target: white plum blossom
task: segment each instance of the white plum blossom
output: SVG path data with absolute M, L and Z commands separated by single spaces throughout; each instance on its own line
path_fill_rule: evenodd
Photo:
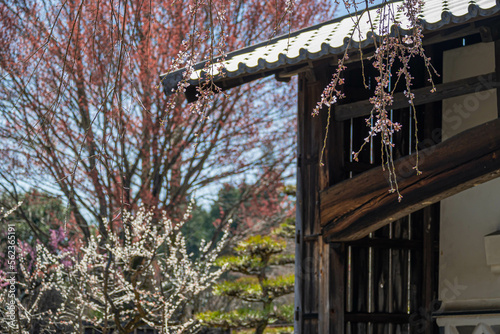
M 115 224 L 106 220 L 107 236 L 95 235 L 78 251 L 71 253 L 62 252 L 55 254 L 40 244 L 37 248 L 35 264 L 30 273 L 25 263 L 21 262 L 20 267 L 27 280 L 21 288 L 32 289 L 38 286 L 38 296 L 31 305 L 25 305 L 17 299 L 18 309 L 22 318 L 17 332 L 28 333 L 27 329 L 35 318 L 43 318 L 47 324 L 47 331 L 64 328 L 66 332 L 79 332 L 90 325 L 101 331 L 113 328 L 120 333 L 132 333 L 135 328 L 147 326 L 160 330 L 164 333 L 195 333 L 198 325 L 192 317 L 186 316 L 184 309 L 188 303 L 213 284 L 222 273 L 223 269 L 215 267 L 215 260 L 227 240 L 227 232 L 217 244 L 203 242 L 200 248 L 200 257 L 196 260 L 186 251 L 186 240 L 180 229 L 191 213 L 189 208 L 181 223 L 174 224 L 164 212 L 162 217 L 154 217 L 153 213 L 141 207 L 136 214 L 125 213 L 120 224 Z M 56 312 L 39 313 L 40 299 L 44 292 L 56 290 L 62 301 Z M 0 293 L 0 304 L 6 302 L 6 295 Z

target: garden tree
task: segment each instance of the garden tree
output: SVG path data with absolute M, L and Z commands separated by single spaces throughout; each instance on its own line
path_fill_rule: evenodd
M 191 236 L 187 241 L 189 252 L 195 255 L 201 240 L 209 240 L 219 235 L 218 230 L 228 224 L 222 220 L 231 218 L 230 230 L 230 245 L 250 235 L 267 232 L 285 218 L 295 214 L 293 200 L 290 199 L 289 194 L 284 193 L 282 183 L 279 179 L 271 188 L 266 185 L 252 184 L 245 181 L 237 183 L 224 183 L 218 192 L 217 198 L 208 209 L 195 205 L 191 217 L 182 227 L 183 234 Z M 250 199 L 249 192 L 257 192 Z M 261 179 L 257 178 L 255 182 L 262 183 Z
M 16 238 L 28 243 L 34 248 L 38 241 L 47 244 L 54 233 L 58 230 L 63 227 L 62 223 L 65 218 L 65 205 L 60 197 L 50 195 L 50 194 L 33 189 L 24 193 L 18 194 L 10 194 L 6 192 L 0 194 L 0 207 L 9 208 L 16 207 L 20 201 L 22 204 L 5 219 L 6 224 L 16 224 Z M 4 240 L 4 235 L 0 235 L 0 245 Z M 12 197 L 18 198 L 19 202 L 13 202 Z M 69 231 L 72 234 L 79 231 Z M 8 233 L 5 229 L 1 233 Z
M 65 206 L 61 199 L 46 193 L 35 190 L 31 190 L 24 193 L 15 195 L 23 202 L 14 203 L 11 196 L 4 193 L 0 195 L 0 207 L 15 208 L 6 213 L 1 213 L 0 230 L 0 286 L 4 293 L 0 300 L 0 315 L 4 322 L 6 306 L 11 299 L 5 299 L 9 280 L 13 276 L 6 273 L 18 271 L 14 278 L 17 284 L 16 296 L 20 306 L 19 313 L 31 316 L 24 319 L 22 329 L 30 329 L 31 333 L 43 333 L 49 322 L 45 317 L 52 311 L 56 311 L 62 301 L 60 293 L 56 289 L 45 286 L 43 280 L 37 279 L 36 273 L 36 247 L 41 242 L 46 245 L 47 250 L 54 254 L 61 254 L 69 251 L 73 253 L 82 244 L 78 240 L 82 235 L 78 233 L 78 229 L 71 225 L 72 220 L 62 223 L 65 217 Z M 23 262 L 14 269 L 10 267 L 12 256 Z M 12 235 L 18 246 L 12 255 L 8 246 L 12 246 Z M 4 327 L 0 323 L 0 328 Z
M 43 242 L 52 253 L 64 252 L 69 248 L 74 249 L 79 243 L 74 241 L 79 239 L 78 230 L 70 226 L 71 220 L 66 224 L 66 230 L 63 223 L 65 206 L 61 199 L 36 190 L 32 190 L 18 195 L 23 203 L 13 203 L 11 197 L 7 194 L 0 195 L 0 207 L 17 208 L 0 222 L 0 276 L 6 272 L 12 272 L 9 267 L 10 258 L 8 248 L 13 234 L 20 248 L 18 254 L 23 253 L 23 260 L 28 268 L 33 268 L 33 264 L 36 259 L 35 249 L 38 242 Z M 32 305 L 35 299 L 39 305 L 38 312 L 42 315 L 51 309 L 56 309 L 58 304 L 61 300 L 57 291 L 51 290 L 46 291 L 40 295 L 40 285 L 33 281 L 29 290 L 23 289 L 18 289 L 18 298 L 25 305 Z M 31 326 L 36 333 L 38 328 L 43 327 L 43 319 L 37 317 L 32 320 Z M 19 282 L 24 281 L 24 274 L 20 273 L 15 277 Z M 5 277 L 0 277 L 0 286 L 3 286 Z M 33 224 L 31 229 L 29 224 Z M 16 233 L 11 234 L 12 230 Z
M 46 235 L 46 252 L 60 255 L 70 253 L 74 254 L 79 245 L 75 238 L 69 236 L 57 220 L 57 212 L 51 215 L 47 209 L 56 208 L 64 208 L 59 199 L 34 191 L 23 195 L 24 202 L 15 204 L 12 209 L 6 212 L 2 207 L 0 217 L 0 229 L 1 233 L 0 246 L 1 259 L 0 264 L 0 286 L 2 290 L 0 297 L 0 329 L 7 333 L 37 333 L 45 333 L 51 318 L 51 312 L 55 312 L 62 302 L 61 296 L 58 290 L 48 282 L 38 277 L 44 268 L 40 268 L 36 248 L 40 241 L 27 226 L 20 223 L 26 214 L 36 217 L 33 221 L 44 224 L 40 228 Z M 15 325 L 11 320 L 14 316 L 17 320 Z M 56 282 L 56 287 L 65 282 Z M 67 261 L 63 255 L 62 260 Z M 51 230 L 51 226 L 57 227 Z M 19 212 L 24 209 L 24 213 Z
M 262 82 L 232 89 L 230 99 L 215 86 L 210 72 L 198 92 L 199 101 L 187 107 L 176 93 L 165 99 L 155 87 L 158 68 L 167 72 L 183 67 L 187 69 L 185 77 L 192 73 L 194 62 L 208 58 L 207 68 L 220 67 L 226 51 L 233 50 L 284 31 L 283 27 L 289 26 L 295 29 L 331 15 L 328 1 L 317 0 L 261 2 L 253 1 L 196 0 L 164 2 L 130 0 L 113 3 L 68 0 L 58 3 L 51 1 L 2 1 L 0 7 L 1 42 L 0 65 L 2 69 L 0 109 L 4 118 L 1 127 L 3 161 L 0 184 L 8 189 L 17 188 L 27 182 L 63 193 L 72 216 L 86 239 L 90 236 L 90 224 L 95 221 L 104 236 L 103 218 L 118 219 L 125 209 L 135 210 L 141 204 L 168 210 L 175 217 L 175 208 L 182 207 L 193 188 L 202 187 L 216 180 L 253 170 L 261 164 L 268 152 L 260 146 L 263 141 L 279 143 L 281 156 L 269 170 L 282 171 L 289 165 L 294 152 L 282 148 L 290 147 L 290 131 L 276 132 L 289 126 L 277 126 L 267 117 L 278 111 L 281 118 L 288 105 L 278 95 L 286 93 L 286 88 L 272 89 L 275 94 L 268 100 L 257 99 L 257 88 L 270 88 Z M 391 181 L 395 181 L 390 137 L 401 125 L 391 121 L 388 116 L 394 90 L 389 84 L 390 73 L 397 67 L 397 81 L 405 83 L 407 96 L 411 103 L 414 97 L 411 89 L 412 77 L 407 66 L 412 58 L 422 56 L 431 72 L 430 60 L 422 48 L 422 29 L 417 19 L 423 0 L 406 0 L 397 11 L 383 13 L 378 23 L 371 25 L 375 54 L 370 60 L 379 74 L 372 101 L 374 107 L 368 125 L 370 129 L 366 142 L 380 133 Z M 330 117 L 331 106 L 342 97 L 342 72 L 348 57 L 348 47 L 330 84 L 325 90 L 314 113 L 325 106 Z M 386 36 L 394 24 L 398 25 L 397 12 L 403 12 L 413 27 L 409 35 Z M 363 9 L 373 1 L 360 4 L 353 0 L 344 0 L 343 4 L 350 12 Z M 184 92 L 186 83 L 182 79 L 176 92 Z M 393 183 L 392 191 L 397 191 L 397 184 Z M 215 54 L 223 57 L 214 60 Z
M 68 264 L 74 262 L 74 258 L 80 258 L 86 254 L 88 246 L 82 246 L 73 233 L 78 230 L 70 225 L 68 229 L 63 228 L 59 219 L 63 218 L 64 205 L 58 198 L 36 191 L 32 191 L 20 196 L 24 201 L 17 209 L 4 219 L 1 230 L 6 235 L 1 237 L 7 241 L 8 224 L 15 224 L 15 234 L 20 246 L 18 258 L 23 261 L 16 277 L 21 286 L 18 291 L 19 304 L 25 315 L 22 326 L 36 332 L 42 332 L 42 329 L 50 327 L 50 312 L 56 312 L 63 301 L 61 287 L 52 276 L 43 279 L 35 273 L 46 270 L 41 268 L 36 255 L 36 246 L 39 240 L 22 222 L 27 214 L 47 236 L 46 245 L 42 258 L 51 256 L 67 266 L 58 266 L 61 272 L 70 270 Z M 192 212 L 184 224 L 180 224 L 176 228 L 180 229 L 184 235 L 188 235 L 184 255 L 188 256 L 190 261 L 201 261 L 211 249 L 200 245 L 201 239 L 208 240 L 219 223 L 220 215 L 214 215 L 213 221 L 210 214 L 198 207 L 196 212 Z M 220 214 L 221 205 L 228 209 L 233 207 L 232 199 L 240 203 L 242 198 L 240 189 L 245 189 L 251 186 L 243 183 L 240 187 L 233 187 L 226 185 L 220 192 L 219 201 L 212 213 L 216 212 Z M 88 288 L 81 279 L 94 279 L 90 277 L 67 273 L 69 274 L 57 276 L 64 281 L 76 276 L 80 277 L 67 288 L 65 294 L 73 303 L 66 301 L 72 307 L 65 307 L 66 312 L 76 307 L 75 301 L 80 301 L 82 296 L 69 293 L 68 289 L 76 286 Z M 198 309 L 208 297 L 208 292 L 200 293 L 196 295 L 191 295 L 189 300 L 194 304 L 183 310 L 185 316 L 188 320 L 190 315 L 186 311 Z M 277 202 L 268 198 L 272 195 L 278 197 L 281 203 L 287 200 L 279 193 L 266 193 L 266 201 L 254 202 L 252 208 L 257 211 L 268 212 L 260 209 L 268 207 L 268 203 Z M 100 253 L 97 248 L 93 256 L 98 257 L 95 261 L 101 261 L 113 253 L 107 253 L 106 247 L 101 247 Z M 124 231 L 120 225 L 116 223 L 107 225 L 109 230 L 114 226 L 112 234 L 118 233 L 122 239 Z M 129 254 L 131 263 L 137 267 L 137 259 L 144 260 L 143 256 L 137 257 L 135 261 L 133 254 Z M 8 272 L 7 267 L 7 256 L 0 267 L 2 273 Z M 124 318 L 125 308 L 114 312 L 116 317 Z M 143 219 L 138 221 L 146 228 L 151 219 Z M 1 274 L 0 285 L 4 285 L 8 283 Z M 4 196 L 6 203 L 12 205 L 10 197 Z M 61 319 L 54 321 L 60 330 Z M 164 272 L 162 276 L 164 280 L 171 279 Z M 91 229 L 94 236 L 99 233 L 95 229 Z M 2 242 L 2 253 L 5 249 L 6 243 Z M 205 225 L 206 231 L 199 232 Z M 92 323 L 99 324 L 94 318 Z M 195 254 L 194 258 L 190 256 L 191 252 Z M 118 247 L 114 245 L 108 249 Z M 189 223 L 189 228 L 185 228 Z
M 223 221 L 231 219 L 231 224 L 232 229 L 239 224 L 238 211 L 243 202 L 248 197 L 245 195 L 246 187 L 240 187 L 225 183 L 218 192 L 217 197 L 211 204 L 208 209 L 196 206 L 192 214 L 192 218 L 183 225 L 183 232 L 191 237 L 187 240 L 188 250 L 196 251 L 201 240 L 208 240 L 219 237 L 216 231 L 228 223 Z M 249 184 L 247 188 L 253 188 Z
M 215 286 L 215 293 L 229 297 L 235 297 L 244 302 L 246 306 L 227 311 L 212 311 L 201 313 L 197 315 L 203 324 L 210 327 L 220 327 L 228 329 L 255 328 L 255 334 L 262 334 L 268 325 L 276 322 L 289 323 L 293 322 L 293 305 L 280 305 L 273 302 L 278 298 L 293 292 L 294 288 L 294 274 L 270 277 L 270 268 L 294 263 L 294 254 L 285 254 L 286 242 L 282 237 L 289 237 L 294 235 L 294 225 L 288 219 L 275 230 L 274 236 L 268 236 L 258 235 L 252 236 L 241 242 L 234 248 L 236 255 L 220 257 L 218 264 L 224 266 L 230 271 L 245 275 L 234 280 L 227 280 Z
M 288 195 L 283 192 L 284 187 L 282 179 L 274 183 L 274 187 L 270 188 L 265 179 L 257 178 L 258 185 L 255 185 L 244 181 L 234 185 L 226 183 L 219 191 L 219 198 L 212 206 L 210 211 L 212 220 L 221 225 L 221 220 L 229 213 L 232 218 L 231 233 L 241 239 L 252 234 L 267 233 L 274 227 L 286 218 L 295 214 L 293 200 Z M 252 191 L 256 186 L 258 190 L 257 194 L 249 198 L 248 193 Z
M 199 246 L 203 240 L 210 240 L 215 233 L 216 228 L 214 222 L 209 213 L 202 207 L 195 204 L 192 213 L 192 217 L 187 222 L 183 224 L 181 230 L 184 235 L 189 236 L 186 241 L 186 245 L 188 254 L 192 254 L 196 257 L 200 255 L 199 252 Z
M 2 70 L 0 84 L 0 130 L 2 161 L 0 168 L 1 186 L 8 190 L 16 203 L 26 184 L 62 195 L 68 207 L 67 217 L 73 219 L 86 240 L 90 240 L 92 223 L 97 223 L 101 235 L 106 236 L 105 220 L 119 220 L 125 210 L 135 210 L 141 205 L 169 212 L 173 219 L 179 218 L 193 190 L 221 180 L 259 170 L 269 153 L 277 157 L 263 176 L 270 187 L 293 160 L 293 133 L 288 131 L 294 118 L 287 98 L 289 88 L 274 89 L 262 82 L 232 89 L 230 99 L 225 95 L 212 96 L 194 108 L 176 95 L 167 98 L 159 88 L 159 71 L 170 71 L 208 57 L 264 40 L 290 27 L 301 28 L 328 16 L 330 5 L 326 0 L 302 0 L 294 3 L 294 16 L 288 16 L 291 2 L 233 1 L 220 0 L 150 1 L 132 0 L 109 2 L 96 0 L 84 1 L 19 1 L 1 0 L 0 5 L 0 66 Z M 273 96 L 267 100 L 258 99 L 263 90 L 270 90 Z M 271 153 L 265 147 L 271 141 L 276 149 Z M 244 195 L 250 198 L 255 194 L 255 188 Z
M 195 258 L 200 255 L 199 247 L 201 240 L 210 240 L 215 243 L 217 234 L 213 232 L 223 226 L 221 219 L 229 216 L 233 219 L 229 226 L 228 243 L 226 249 L 236 245 L 236 243 L 252 235 L 260 233 L 267 233 L 281 221 L 295 215 L 293 199 L 289 198 L 292 193 L 283 191 L 286 187 L 281 186 L 271 192 L 265 186 L 263 191 L 249 201 L 245 201 L 245 192 L 252 188 L 248 182 L 242 182 L 235 184 L 224 184 L 219 191 L 217 200 L 207 210 L 196 206 L 191 217 L 182 227 L 182 232 L 190 237 L 186 240 L 188 252 Z M 213 296 L 212 291 L 208 290 L 193 301 L 192 308 L 193 313 L 224 308 L 230 304 L 225 296 Z
M 103 220 L 108 233 L 106 240 L 98 233 L 90 237 L 88 243 L 80 248 L 71 245 L 55 253 L 41 244 L 37 245 L 35 262 L 27 263 L 28 253 L 33 251 L 28 244 L 20 243 L 19 248 L 17 284 L 20 292 L 16 295 L 14 316 L 9 316 L 10 309 L 5 307 L 13 298 L 8 294 L 10 273 L 0 272 L 0 284 L 3 288 L 0 294 L 1 318 L 0 328 L 3 333 L 79 333 L 91 325 L 102 333 L 118 332 L 123 334 L 133 332 L 136 328 L 147 325 L 160 330 L 164 333 L 195 333 L 198 326 L 194 319 L 185 312 L 185 307 L 219 277 L 223 270 L 215 268 L 215 260 L 225 242 L 225 236 L 217 245 L 203 244 L 200 252 L 202 256 L 194 260 L 187 254 L 185 237 L 180 232 L 181 224 L 189 217 L 189 210 L 184 216 L 181 223 L 173 224 L 164 213 L 156 224 L 151 224 L 156 213 L 140 208 L 135 216 L 125 212 L 123 223 L 118 229 L 115 223 Z M 57 302 L 48 310 L 42 302 L 47 293 L 57 296 Z

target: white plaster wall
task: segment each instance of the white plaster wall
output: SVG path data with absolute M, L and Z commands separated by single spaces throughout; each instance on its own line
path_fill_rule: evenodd
M 500 275 L 493 274 L 487 265 L 484 246 L 484 236 L 500 229 L 500 179 L 496 179 L 465 191 L 441 201 L 440 253 L 439 268 L 439 298 L 443 303 L 442 309 L 446 311 L 453 310 L 471 310 L 500 308 Z M 470 128 L 498 117 L 496 101 L 496 90 L 488 90 L 443 101 L 443 140 Z M 494 43 L 481 43 L 447 51 L 444 55 L 443 81 L 448 82 L 468 77 L 494 72 Z

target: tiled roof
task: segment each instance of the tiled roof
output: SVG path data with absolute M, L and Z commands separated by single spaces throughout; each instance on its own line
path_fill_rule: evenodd
M 371 33 L 368 17 L 376 25 L 382 13 L 389 11 L 396 13 L 396 17 L 400 22 L 399 30 L 403 33 L 411 28 L 406 16 L 396 10 L 404 1 L 395 1 L 382 6 L 377 6 L 361 14 L 358 27 L 356 25 L 357 20 L 349 15 L 326 22 L 252 46 L 235 51 L 228 54 L 224 63 L 225 78 L 234 78 L 242 76 L 247 76 L 261 72 L 270 72 L 274 69 L 299 63 L 308 60 L 316 59 L 328 55 L 341 54 L 348 46 L 349 37 L 352 36 L 351 47 L 364 47 L 372 43 Z M 421 15 L 424 31 L 436 30 L 451 23 L 462 23 L 480 16 L 490 16 L 500 11 L 500 0 L 425 0 Z M 183 78 L 184 68 L 170 73 L 164 74 L 161 77 L 165 92 L 169 94 Z M 203 62 L 195 65 L 195 69 L 190 78 L 190 85 L 197 85 L 205 63 Z

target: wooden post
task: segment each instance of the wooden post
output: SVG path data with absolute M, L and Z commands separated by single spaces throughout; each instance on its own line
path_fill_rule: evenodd
M 495 55 L 495 69 L 496 79 L 498 83 L 500 80 L 500 36 L 497 35 L 495 41 L 494 40 L 495 45 L 494 49 Z M 497 85 L 496 93 L 497 99 L 497 103 L 498 115 L 500 118 L 500 89 Z M 500 28 L 496 28 L 499 29 L 500 29 Z
M 345 333 L 344 324 L 345 302 L 345 244 L 341 243 L 337 243 L 333 244 L 330 244 L 330 264 L 329 268 L 330 276 L 330 331 L 324 333 L 330 333 L 341 334 Z
M 303 125 L 304 121 L 304 112 L 303 108 L 305 100 L 305 89 L 306 81 L 304 75 L 299 75 L 298 82 L 298 99 L 297 132 L 297 139 L 298 143 L 297 148 L 297 173 L 296 206 L 296 222 L 295 265 L 295 292 L 294 296 L 295 300 L 295 311 L 294 324 L 295 332 L 299 334 L 303 333 L 303 315 L 302 311 L 303 305 L 303 295 L 304 283 L 302 277 L 302 271 L 303 261 L 302 257 L 303 249 L 302 245 L 304 244 L 303 237 L 303 201 L 304 191 L 302 181 L 304 172 L 302 163 L 303 147 L 300 143 L 304 142 L 304 129 Z
M 331 259 L 330 245 L 325 242 L 321 233 L 319 192 L 326 189 L 330 186 L 330 175 L 328 166 L 320 166 L 321 154 L 327 121 L 327 112 L 323 110 L 319 116 L 313 117 L 312 111 L 320 99 L 321 93 L 331 77 L 329 73 L 330 67 L 326 61 L 318 64 L 314 64 L 314 68 L 299 74 L 298 111 L 298 157 L 297 182 L 296 253 L 295 330 L 299 334 L 331 333 L 331 279 L 330 275 Z M 322 160 L 328 165 L 329 153 L 326 149 Z M 335 136 L 330 133 L 331 139 Z
M 431 319 L 434 305 L 434 299 L 438 296 L 435 296 L 437 274 L 435 270 L 435 249 L 434 244 L 435 240 L 436 226 L 439 222 L 433 221 L 433 217 L 438 216 L 439 209 L 440 207 L 438 203 L 427 207 L 423 211 L 423 222 L 422 226 L 423 230 L 423 271 L 422 304 L 425 310 L 425 314 L 428 319 Z M 432 334 L 433 330 L 431 321 L 426 321 L 425 328 L 422 328 L 426 334 Z
M 319 281 L 318 276 L 320 268 L 318 242 L 320 229 L 316 204 L 319 193 L 318 185 L 319 177 L 319 150 L 320 140 L 318 132 L 321 131 L 321 118 L 311 116 L 312 106 L 320 88 L 314 77 L 314 73 L 310 72 L 299 76 L 298 141 L 297 215 L 296 226 L 297 232 L 296 261 L 296 307 L 298 323 L 296 328 L 298 333 L 318 333 L 318 317 Z

